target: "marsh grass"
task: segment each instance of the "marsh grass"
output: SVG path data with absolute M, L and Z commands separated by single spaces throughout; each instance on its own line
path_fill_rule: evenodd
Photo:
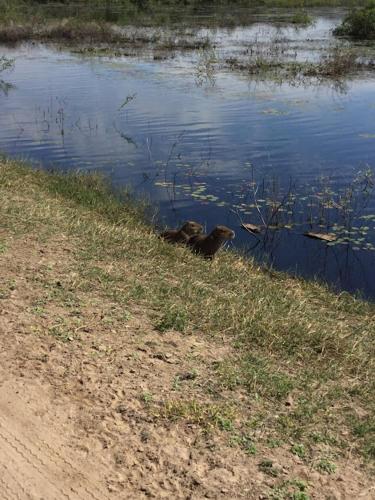
M 351 49 L 339 46 L 333 46 L 327 53 L 323 54 L 317 65 L 311 64 L 306 66 L 305 70 L 303 70 L 304 75 L 309 76 L 328 78 L 340 78 L 348 75 L 356 70 L 361 69 L 361 67 L 367 67 L 367 65 L 361 65 L 357 58 L 356 54 Z
M 307 26 L 313 23 L 313 19 L 311 15 L 307 12 L 306 11 L 301 9 L 302 10 L 297 10 L 292 16 L 290 20 L 292 24 L 303 26 Z
M 110 43 L 112 44 L 124 41 L 125 38 L 114 32 L 110 25 L 104 23 L 90 22 L 84 22 L 74 19 L 48 23 L 39 20 L 26 21 L 21 24 L 7 23 L 0 27 L 0 42 L 10 44 L 30 40 L 49 41 L 82 42 Z
M 125 50 L 130 48 L 135 49 L 145 48 L 149 46 L 162 50 L 178 50 L 187 51 L 211 47 L 210 38 L 195 36 L 194 30 L 180 28 L 171 30 L 166 27 L 162 30 L 157 28 L 149 29 L 136 28 L 131 26 L 120 28 L 105 21 L 86 21 L 78 17 L 48 21 L 41 19 L 26 20 L 21 23 L 7 23 L 0 26 L 0 43 L 12 44 L 23 41 L 34 40 L 45 42 L 58 42 L 69 46 L 73 46 L 87 54 L 96 55 L 117 55 L 123 55 Z M 96 44 L 95 48 L 91 44 Z
M 375 435 L 373 423 L 369 416 L 374 412 L 375 349 L 374 345 L 375 307 L 346 293 L 334 294 L 327 287 L 280 273 L 266 273 L 251 260 L 224 250 L 212 264 L 190 253 L 187 249 L 171 246 L 160 240 L 148 223 L 144 203 L 139 204 L 127 193 L 114 195 L 106 181 L 96 175 L 48 173 L 32 170 L 18 162 L 4 159 L 0 163 L 0 212 L 3 228 L 17 238 L 31 231 L 47 241 L 55 234 L 64 234 L 77 245 L 75 252 L 77 278 L 74 291 L 89 290 L 106 297 L 128 309 L 133 304 L 161 330 L 176 329 L 187 335 L 196 332 L 218 342 L 227 341 L 233 350 L 213 367 L 213 378 L 208 386 L 216 395 L 225 390 L 231 410 L 236 409 L 236 425 L 242 426 L 250 437 L 262 435 L 264 439 L 281 437 L 306 446 L 315 446 L 322 439 L 339 449 L 353 448 L 374 459 Z M 191 420 L 198 425 L 224 428 L 233 426 L 233 416 L 227 421 L 227 413 L 214 412 L 202 402 L 167 403 L 160 415 L 164 418 Z M 60 324 L 53 334 L 69 340 L 68 335 Z M 237 396 L 239 390 L 246 393 L 247 401 L 243 409 Z M 293 399 L 286 407 L 285 400 Z M 252 407 L 250 420 L 247 412 Z M 223 416 L 221 423 L 218 414 Z
M 14 60 L 8 58 L 4 56 L 0 56 L 0 76 L 1 76 L 2 73 L 7 71 L 13 68 L 14 64 Z M 11 84 L 5 81 L 0 77 L 0 85 L 0 90 L 6 94 L 12 86 Z
M 0 56 L 0 73 L 1 73 L 4 71 L 8 70 L 13 67 L 15 61 L 4 56 Z
M 367 71 L 375 68 L 375 62 L 373 58 L 360 58 L 355 49 L 340 45 L 336 45 L 323 52 L 321 56 L 316 62 L 291 60 L 286 56 L 288 49 L 282 42 L 279 49 L 253 48 L 247 58 L 240 59 L 236 58 L 227 58 L 224 62 L 224 67 L 247 74 L 251 80 L 271 81 L 280 83 L 287 82 L 294 86 L 303 85 L 319 85 L 331 82 L 338 87 L 345 85 L 347 79 L 361 71 Z

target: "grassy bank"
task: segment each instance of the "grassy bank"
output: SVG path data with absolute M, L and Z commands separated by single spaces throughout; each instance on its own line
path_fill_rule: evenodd
M 58 300 L 63 324 L 45 331 L 61 342 L 79 341 L 67 325 L 77 305 L 74 294 L 87 292 L 146 319 L 159 332 L 181 331 L 184 336 L 197 335 L 212 342 L 229 346 L 224 357 L 206 362 L 207 379 L 201 380 L 197 394 L 177 390 L 173 398 L 145 393 L 144 400 L 147 410 L 155 421 L 184 421 L 206 430 L 216 429 L 226 435 L 229 442 L 251 454 L 261 445 L 273 447 L 288 446 L 306 463 L 333 471 L 340 456 L 354 454 L 369 462 L 375 458 L 374 384 L 375 378 L 375 307 L 346 293 L 336 295 L 323 286 L 262 269 L 253 262 L 224 251 L 213 264 L 191 254 L 187 249 L 173 247 L 159 240 L 153 228 L 144 221 L 144 208 L 125 193 L 120 203 L 101 178 L 96 176 L 51 174 L 32 170 L 19 162 L 3 159 L 0 163 L 0 251 L 4 255 L 31 234 L 43 245 L 63 237 L 73 245 L 74 262 L 70 270 L 73 276 L 47 297 L 49 301 Z M 10 279 L 0 291 L 0 298 L 8 296 L 13 285 Z

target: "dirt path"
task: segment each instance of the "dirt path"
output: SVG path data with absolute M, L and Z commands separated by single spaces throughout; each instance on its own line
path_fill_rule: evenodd
M 26 381 L 21 378 L 17 381 L 0 369 L 0 500 L 92 500 L 158 498 L 170 498 L 161 483 L 158 491 L 151 491 L 136 485 L 129 484 L 129 489 L 122 490 L 105 487 L 109 472 L 113 467 L 102 452 L 87 453 L 87 448 L 74 446 L 72 438 L 77 432 L 71 418 L 74 408 L 68 402 L 62 407 L 55 404 L 48 386 L 43 386 L 36 382 Z M 265 480 L 252 468 L 253 491 L 249 491 L 245 484 L 236 494 L 231 488 L 230 482 L 234 480 L 228 474 L 230 469 L 222 468 L 216 469 L 213 465 L 214 474 L 208 472 L 207 481 L 218 485 L 222 482 L 220 490 L 200 491 L 198 478 L 193 488 L 201 492 L 197 494 L 180 491 L 173 498 L 199 499 L 204 498 L 247 498 L 251 499 L 284 498 L 293 498 L 288 496 L 270 497 L 259 492 L 259 487 Z M 363 487 L 358 491 L 360 476 L 356 473 L 356 481 L 353 481 L 353 470 L 349 469 L 351 473 L 346 485 L 340 477 L 339 487 L 315 479 L 316 493 L 311 498 L 339 499 L 350 499 L 356 497 L 365 500 L 373 499 L 375 495 L 375 487 Z M 174 455 L 175 466 L 183 458 L 182 453 L 183 449 L 177 445 L 179 438 L 173 434 L 170 440 L 163 434 L 167 454 Z M 168 471 L 164 470 L 164 475 L 168 478 Z M 178 471 L 171 469 L 172 475 Z M 228 481 L 226 488 L 222 485 Z M 220 481 L 218 475 L 223 475 Z
M 100 477 L 104 472 L 102 464 L 96 462 L 94 467 L 78 453 L 72 451 L 67 440 L 69 433 L 61 432 L 65 428 L 55 428 L 63 422 L 52 414 L 52 403 L 46 390 L 36 384 L 32 385 L 13 381 L 5 381 L 0 388 L 0 482 L 2 499 L 69 499 L 100 500 L 108 498 L 107 494 L 102 490 Z M 4 382 L 4 373 L 0 373 L 0 377 Z

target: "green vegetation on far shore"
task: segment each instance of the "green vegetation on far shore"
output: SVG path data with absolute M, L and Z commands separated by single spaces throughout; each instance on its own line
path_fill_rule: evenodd
M 375 1 L 371 0 L 363 7 L 354 9 L 347 15 L 340 26 L 335 29 L 334 34 L 338 36 L 343 36 L 366 40 L 375 39 Z
M 125 192 L 119 197 L 112 193 L 104 180 L 96 175 L 48 173 L 31 169 L 20 162 L 4 159 L 0 163 L 0 215 L 2 223 L 0 246 L 7 252 L 28 234 L 46 245 L 61 235 L 74 245 L 74 280 L 64 285 L 71 295 L 83 290 L 107 299 L 150 320 L 154 327 L 201 335 L 228 347 L 224 356 L 209 365 L 213 376 L 206 384 L 207 398 L 215 399 L 215 408 L 224 407 L 223 411 L 209 409 L 202 400 L 195 404 L 181 400 L 171 403 L 159 397 L 148 398 L 148 407 L 155 418 L 187 419 L 200 425 L 206 421 L 231 435 L 249 453 L 256 453 L 256 440 L 290 443 L 295 453 L 307 460 L 316 447 L 324 445 L 336 456 L 347 451 L 359 453 L 368 460 L 375 460 L 375 306 L 346 293 L 336 294 L 323 285 L 264 269 L 253 261 L 223 250 L 214 262 L 207 262 L 185 248 L 172 246 L 158 239 L 156 232 L 145 220 L 145 208 Z M 69 319 L 71 300 L 61 303 Z
M 290 19 L 292 23 L 300 24 L 307 24 L 309 16 L 304 9 L 318 7 L 349 7 L 364 5 L 367 1 L 341 0 L 235 0 L 228 2 L 222 0 L 210 1 L 190 0 L 109 0 L 105 2 L 98 0 L 59 1 L 9 0 L 0 0 L 0 24 L 23 23 L 35 25 L 65 19 L 73 19 L 85 22 L 107 22 L 122 25 L 163 26 L 185 24 L 189 25 L 232 26 L 250 23 L 256 13 L 264 13 L 275 8 L 282 10 L 295 10 Z M 280 11 L 281 20 L 287 20 Z

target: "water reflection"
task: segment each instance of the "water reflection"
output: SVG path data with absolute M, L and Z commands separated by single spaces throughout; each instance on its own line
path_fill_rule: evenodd
M 235 244 L 276 268 L 327 280 L 335 286 L 353 291 L 359 289 L 368 296 L 375 297 L 374 251 L 365 244 L 374 245 L 375 204 L 372 196 L 350 216 L 350 224 L 343 223 L 337 208 L 324 208 L 324 224 L 318 222 L 323 202 L 328 203 L 318 178 L 327 179 L 335 204 L 352 183 L 358 171 L 375 165 L 374 121 L 375 105 L 372 80 L 364 78 L 348 81 L 347 94 L 339 94 L 327 86 L 296 88 L 284 83 L 272 87 L 265 83 L 251 84 L 246 78 L 224 71 L 215 74 L 215 86 L 197 86 L 193 68 L 196 55 L 187 55 L 164 61 L 145 60 L 141 58 L 87 59 L 39 46 L 23 46 L 17 49 L 7 49 L 7 55 L 16 57 L 16 66 L 11 79 L 17 90 L 0 98 L 0 149 L 9 154 L 23 157 L 46 166 L 100 170 L 111 175 L 114 185 L 131 184 L 140 192 L 146 192 L 159 204 L 162 220 L 169 225 L 176 225 L 185 219 L 196 219 L 211 229 L 217 222 L 239 229 L 241 221 L 270 226 L 258 236 L 238 229 Z M 322 232 L 334 231 L 342 238 L 364 238 L 359 246 L 350 240 L 331 246 L 321 241 L 307 239 L 302 233 L 310 228 Z M 264 219 L 269 218 L 270 203 L 282 200 L 288 192 L 296 194 L 292 210 L 278 211 L 278 216 L 266 224 Z M 351 231 L 349 236 L 334 228 L 335 224 Z M 368 227 L 364 236 L 360 234 L 362 227 Z M 254 197 L 254 181 L 257 187 L 256 201 Z M 273 188 L 273 200 L 268 191 Z M 316 206 L 308 207 L 312 199 Z

